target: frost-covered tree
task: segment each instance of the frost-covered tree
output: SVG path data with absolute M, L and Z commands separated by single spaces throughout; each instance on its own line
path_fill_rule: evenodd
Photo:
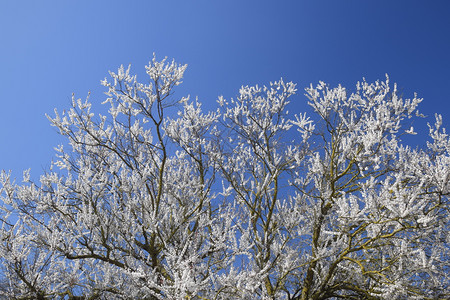
M 0 177 L 2 207 L 0 234 L 0 295 L 12 299 L 397 299 L 442 299 L 450 296 L 449 241 L 450 141 L 438 114 L 434 125 L 429 125 L 429 141 L 424 149 L 410 147 L 402 142 L 401 136 L 414 133 L 412 119 L 423 116 L 416 110 L 421 98 L 403 99 L 389 82 L 358 83 L 353 93 L 342 87 L 331 88 L 323 82 L 305 89 L 311 113 L 288 115 L 289 98 L 296 93 L 295 85 L 281 80 L 262 87 L 242 87 L 236 99 L 219 98 L 217 111 L 203 112 L 199 103 L 188 98 L 174 99 L 173 90 L 181 82 L 186 66 L 154 58 L 146 68 L 149 80 L 142 84 L 123 67 L 102 82 L 107 89 L 108 115 L 95 115 L 91 110 L 91 102 L 73 98 L 71 109 L 48 119 L 69 142 L 57 148 L 57 159 L 37 183 L 31 181 L 29 172 L 24 172 L 23 182 L 17 184 L 6 171 Z

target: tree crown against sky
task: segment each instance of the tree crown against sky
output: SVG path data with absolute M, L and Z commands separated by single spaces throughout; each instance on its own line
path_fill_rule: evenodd
M 175 99 L 172 92 L 181 82 L 186 66 L 154 58 L 146 68 L 148 80 L 142 83 L 123 66 L 102 83 L 107 89 L 108 115 L 93 114 L 90 101 L 73 98 L 72 109 L 48 118 L 69 143 L 57 148 L 58 156 L 50 171 L 42 175 L 39 183 L 32 182 L 27 171 L 21 184 L 16 184 L 5 171 L 0 178 L 2 207 L 0 241 L 2 277 L 0 292 L 5 297 L 21 299 L 65 298 L 70 299 L 340 299 L 437 299 L 449 296 L 449 240 L 448 203 L 450 167 L 450 142 L 439 115 L 429 127 L 429 141 L 424 149 L 404 145 L 401 136 L 415 134 L 411 121 L 422 116 L 418 111 L 420 98 L 404 99 L 389 81 L 359 82 L 352 93 L 341 86 L 333 88 L 322 82 L 305 90 L 312 113 L 288 114 L 289 100 L 298 92 L 294 83 L 278 80 L 267 86 L 242 86 L 236 99 L 219 98 L 217 111 L 203 112 L 200 103 L 187 98 Z M 167 115 L 174 108 L 178 114 Z

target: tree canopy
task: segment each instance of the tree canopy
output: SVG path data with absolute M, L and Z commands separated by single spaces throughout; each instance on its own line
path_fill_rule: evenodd
M 311 111 L 307 113 L 288 114 L 289 103 L 297 91 L 295 84 L 279 80 L 267 86 L 243 86 L 235 99 L 218 98 L 217 110 L 204 112 L 199 102 L 188 97 L 176 99 L 173 92 L 181 82 L 186 65 L 154 58 L 146 68 L 148 79 L 143 84 L 124 66 L 101 82 L 107 88 L 105 104 L 110 107 L 106 115 L 92 113 L 90 100 L 73 99 L 69 109 L 48 118 L 68 142 L 56 148 L 58 157 L 36 183 L 26 171 L 22 182 L 17 183 L 8 172 L 2 172 L 0 178 L 1 215 L 0 244 L 0 295 L 13 299 L 347 299 L 441 299 L 450 296 L 449 242 L 450 142 L 439 114 L 429 126 L 429 140 L 423 148 L 409 146 L 402 141 L 402 136 L 414 134 L 413 119 L 424 117 L 417 111 L 421 98 L 404 99 L 389 81 L 359 82 L 352 92 L 341 86 L 332 87 L 322 82 L 304 89 Z

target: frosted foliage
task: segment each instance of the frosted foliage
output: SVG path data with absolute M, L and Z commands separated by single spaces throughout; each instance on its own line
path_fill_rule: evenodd
M 333 88 L 322 82 L 305 90 L 311 111 L 290 115 L 287 110 L 298 89 L 293 83 L 280 80 L 266 86 L 242 87 L 235 99 L 219 97 L 217 109 L 205 113 L 199 100 L 192 101 L 187 97 L 176 98 L 174 92 L 187 66 L 154 58 L 146 68 L 148 78 L 141 84 L 129 68 L 122 67 L 100 83 L 107 88 L 104 104 L 110 107 L 106 115 L 94 115 L 90 100 L 73 99 L 71 108 L 48 118 L 68 142 L 55 148 L 58 154 L 49 171 L 42 175 L 38 183 L 31 181 L 30 171 L 24 171 L 23 182 L 16 182 L 7 171 L 0 174 L 1 213 L 0 241 L 1 267 L 0 296 L 11 299 L 365 299 L 443 299 L 449 297 L 449 245 L 450 141 L 439 114 L 429 127 L 429 138 L 425 149 L 411 147 L 402 142 L 402 136 L 416 134 L 411 124 L 415 118 L 424 117 L 418 112 L 419 98 L 403 99 L 388 79 L 376 83 L 359 82 L 352 93 L 341 86 Z

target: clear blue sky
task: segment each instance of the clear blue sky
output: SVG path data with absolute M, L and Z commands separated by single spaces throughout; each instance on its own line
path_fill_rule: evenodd
M 341 83 L 350 88 L 363 77 L 370 81 L 381 79 L 388 73 L 392 81 L 397 82 L 406 97 L 411 97 L 415 91 L 425 99 L 420 109 L 432 119 L 434 111 L 444 115 L 444 125 L 450 125 L 450 1 L 354 1 L 344 0 L 314 1 L 310 0 L 256 1 L 143 1 L 72 1 L 0 0 L 0 169 L 12 169 L 14 175 L 20 177 L 23 169 L 32 168 L 33 178 L 48 167 L 54 153 L 53 147 L 64 141 L 49 124 L 44 113 L 52 113 L 55 107 L 61 110 L 69 106 L 72 92 L 83 99 L 91 90 L 91 100 L 98 103 L 104 100 L 103 89 L 99 83 L 107 74 L 108 70 L 116 70 L 118 66 L 131 64 L 138 77 L 144 78 L 144 66 L 151 58 L 154 51 L 159 58 L 166 56 L 189 65 L 183 85 L 176 94 L 196 96 L 208 107 L 212 107 L 220 94 L 228 98 L 235 96 L 240 86 L 250 84 L 266 84 L 281 77 L 298 84 L 299 94 L 293 100 L 291 111 L 300 112 L 305 109 L 304 87 L 322 80 L 334 85 Z

